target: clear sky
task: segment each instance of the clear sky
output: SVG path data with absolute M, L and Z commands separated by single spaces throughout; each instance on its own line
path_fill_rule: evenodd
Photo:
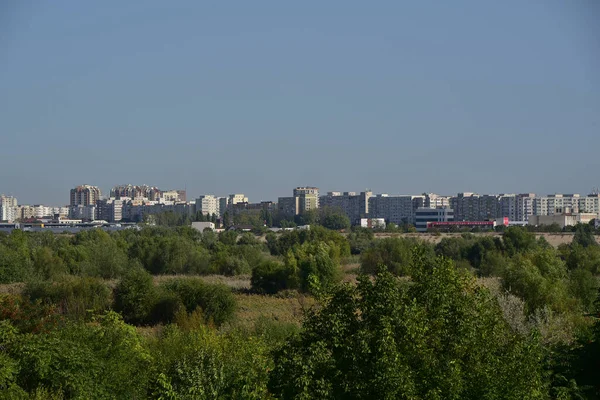
M 105 192 L 117 183 L 148 184 L 167 189 L 187 188 L 188 195 L 246 193 L 252 202 L 290 195 L 294 186 L 313 185 L 324 191 L 358 191 L 369 188 L 378 193 L 401 194 L 475 192 L 587 193 L 600 182 L 600 2 L 595 0 L 324 1 L 49 1 L 7 0 L 0 3 L 0 193 L 16 195 L 20 203 L 67 204 L 69 189 L 81 183 L 97 185 Z

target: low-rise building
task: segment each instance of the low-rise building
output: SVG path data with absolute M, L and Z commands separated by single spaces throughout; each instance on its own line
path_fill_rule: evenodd
M 384 229 L 386 228 L 386 224 L 385 219 L 381 218 L 361 218 L 360 221 L 360 225 L 362 228 L 379 229 Z
M 598 218 L 598 214 L 586 213 L 561 213 L 563 214 L 545 215 L 538 215 L 530 216 L 528 221 L 528 225 L 536 226 L 551 225 L 556 224 L 562 228 L 564 228 L 567 226 L 574 226 L 579 223 L 583 224 L 587 224 L 594 219 Z
M 443 207 L 441 208 L 419 207 L 415 212 L 415 225 L 417 232 L 427 232 L 428 224 L 432 222 L 445 222 L 454 221 L 454 212 L 452 209 Z
M 192 222 L 192 228 L 193 228 L 201 232 L 202 232 L 206 229 L 215 230 L 215 224 L 212 222 Z

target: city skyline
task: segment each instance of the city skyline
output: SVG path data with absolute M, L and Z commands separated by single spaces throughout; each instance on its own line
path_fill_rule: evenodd
M 113 198 L 110 194 L 112 189 L 121 186 L 131 185 L 134 186 L 145 186 L 166 191 L 177 191 L 181 190 L 186 191 L 187 197 L 187 202 L 194 201 L 201 196 L 212 195 L 219 197 L 227 197 L 236 193 L 244 193 L 248 199 L 249 203 L 258 203 L 267 201 L 277 202 L 278 198 L 289 196 L 290 188 L 296 188 L 304 185 L 287 185 L 282 192 L 275 194 L 272 198 L 267 198 L 255 191 L 253 196 L 250 192 L 240 190 L 236 190 L 220 193 L 212 191 L 196 192 L 190 192 L 189 189 L 173 187 L 169 185 L 163 187 L 158 185 L 146 184 L 139 185 L 134 183 L 123 184 L 123 183 L 113 185 L 106 188 L 88 182 L 74 185 L 65 189 L 66 196 L 62 194 L 66 201 L 60 202 L 38 201 L 30 201 L 16 193 L 10 191 L 5 188 L 0 187 L 0 194 L 17 198 L 20 204 L 36 205 L 38 204 L 56 207 L 67 206 L 70 204 L 70 192 L 74 187 L 87 186 L 98 187 L 101 192 L 100 198 L 107 199 Z M 586 196 L 592 194 L 596 194 L 600 192 L 600 186 L 592 184 L 588 190 L 577 190 L 573 191 L 557 190 L 545 192 L 531 190 L 517 191 L 513 190 L 501 191 L 496 190 L 487 192 L 474 190 L 457 190 L 449 192 L 443 192 L 438 190 L 412 191 L 375 190 L 371 187 L 359 188 L 324 188 L 320 186 L 311 184 L 306 186 L 312 186 L 320 190 L 319 196 L 324 196 L 331 192 L 353 192 L 358 193 L 366 191 L 371 191 L 374 195 L 379 194 L 384 194 L 392 196 L 406 196 L 428 194 L 435 194 L 443 196 L 455 196 L 461 193 L 472 193 L 480 195 L 523 194 L 531 193 L 541 196 L 550 196 L 556 194 L 578 194 L 582 196 Z

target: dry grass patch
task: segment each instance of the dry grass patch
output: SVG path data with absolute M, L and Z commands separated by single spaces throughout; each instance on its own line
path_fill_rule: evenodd
M 305 311 L 315 304 L 314 298 L 296 293 L 288 297 L 251 294 L 241 294 L 234 294 L 237 302 L 237 308 L 236 315 L 234 319 L 236 325 L 249 328 L 253 327 L 259 319 L 266 318 L 285 323 L 292 323 L 300 326 Z

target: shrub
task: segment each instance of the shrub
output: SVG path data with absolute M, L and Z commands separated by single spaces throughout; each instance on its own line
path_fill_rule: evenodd
M 111 296 L 110 289 L 100 280 L 96 278 L 84 277 L 65 277 L 63 281 L 54 283 L 49 281 L 37 282 L 29 282 L 26 286 L 23 293 L 30 301 L 34 302 L 38 300 L 46 304 L 52 304 L 57 306 L 61 313 L 70 317 L 83 320 L 88 312 L 98 313 L 109 309 L 111 302 Z
M 289 289 L 293 289 L 294 280 L 291 276 L 293 272 L 289 270 L 286 266 L 274 261 L 265 261 L 252 270 L 251 285 L 253 290 L 259 293 L 268 294 L 274 294 L 281 290 Z
M 151 275 L 141 267 L 136 267 L 128 271 L 118 284 L 114 291 L 115 303 L 115 310 L 120 311 L 126 322 L 137 324 L 145 323 L 153 303 L 155 292 Z
M 164 289 L 178 295 L 187 311 L 191 312 L 200 307 L 207 322 L 211 321 L 218 326 L 232 319 L 235 311 L 235 299 L 230 289 L 226 286 L 222 284 L 208 284 L 197 278 L 182 278 L 169 280 L 162 285 Z

